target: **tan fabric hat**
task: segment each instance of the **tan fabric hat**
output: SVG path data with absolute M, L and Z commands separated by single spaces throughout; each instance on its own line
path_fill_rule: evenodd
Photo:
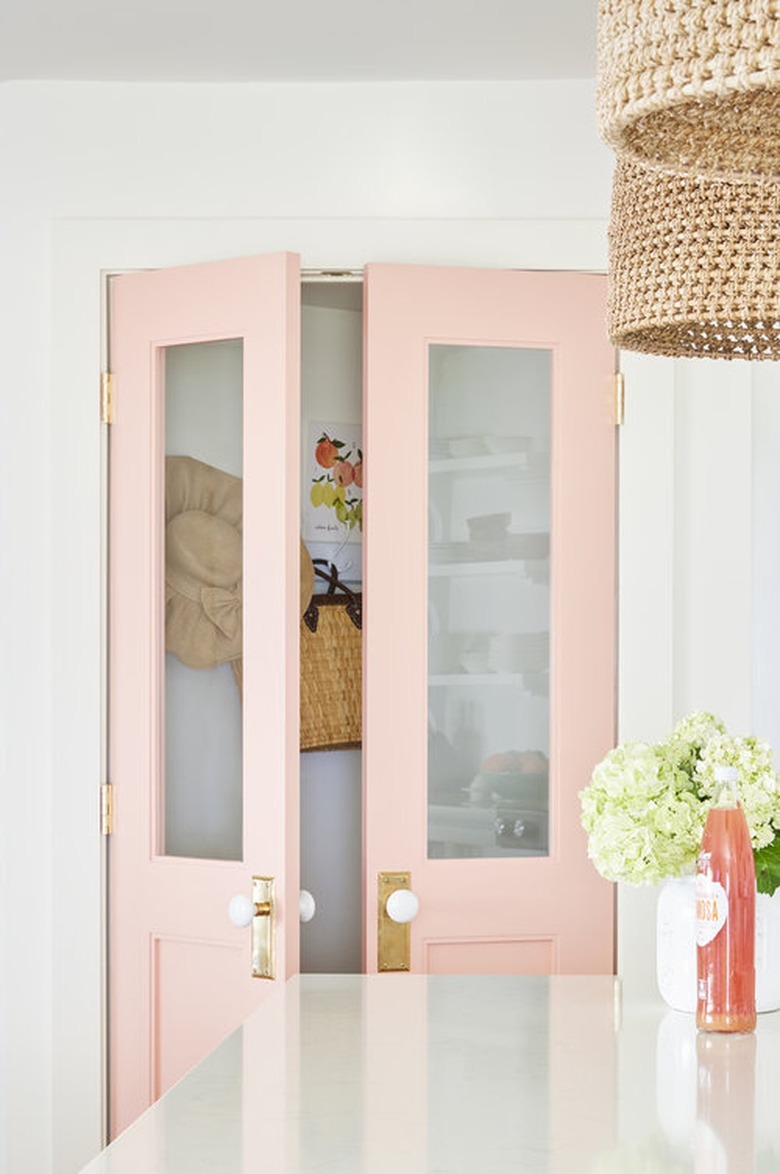
M 314 592 L 315 576 L 315 571 L 312 559 L 302 539 L 300 545 L 300 611 L 301 617 L 306 612 Z
M 235 662 L 242 657 L 242 479 L 188 456 L 166 457 L 166 648 L 191 668 L 207 668 L 226 661 Z M 307 608 L 314 587 L 314 569 L 308 552 L 301 541 L 300 578 L 300 614 Z
M 187 456 L 173 456 L 166 459 L 166 649 L 176 654 L 183 663 L 195 668 L 204 668 L 242 657 L 242 479 Z

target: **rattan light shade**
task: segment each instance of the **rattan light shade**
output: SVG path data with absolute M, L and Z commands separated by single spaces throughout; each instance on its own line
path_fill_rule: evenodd
M 671 169 L 714 176 L 780 177 L 780 0 L 599 0 L 597 109 L 601 134 L 620 156 Z
M 663 172 L 620 159 L 615 171 L 609 241 L 608 330 L 612 341 L 621 348 L 667 356 L 763 359 L 780 359 L 780 184 L 769 181 L 723 181 Z

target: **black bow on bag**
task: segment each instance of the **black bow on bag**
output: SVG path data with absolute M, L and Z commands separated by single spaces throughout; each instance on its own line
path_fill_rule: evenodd
M 331 564 L 329 569 L 326 560 L 314 559 L 313 561 L 315 575 L 327 581 L 329 590 L 323 595 L 313 595 L 306 611 L 303 616 L 303 620 L 310 632 L 316 633 L 319 620 L 319 607 L 323 604 L 344 604 L 345 611 L 357 629 L 362 630 L 362 594 L 354 592 L 342 582 L 335 567 Z M 337 592 L 341 592 L 345 599 L 341 598 Z

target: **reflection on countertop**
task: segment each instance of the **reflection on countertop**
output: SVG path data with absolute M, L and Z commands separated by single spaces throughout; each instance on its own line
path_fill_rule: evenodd
M 745 1174 L 780 1170 L 780 1120 L 775 1102 L 780 1081 L 780 1013 L 761 1015 L 754 1036 L 697 1036 L 693 1016 L 667 1010 L 661 1002 L 633 1001 L 611 976 L 385 976 L 301 976 L 280 987 L 255 1014 L 87 1167 L 83 1174 L 234 1174 L 265 1171 L 281 1174 L 515 1174 L 684 1174 Z

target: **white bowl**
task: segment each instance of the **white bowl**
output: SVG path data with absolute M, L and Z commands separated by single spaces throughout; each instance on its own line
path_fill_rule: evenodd
M 460 665 L 463 670 L 468 673 L 484 673 L 488 671 L 488 654 L 486 649 L 480 650 L 463 651 L 460 655 Z
M 486 515 L 480 515 L 472 517 L 466 519 L 470 540 L 474 542 L 494 542 L 500 540 L 505 541 L 507 529 L 511 520 L 511 513 L 506 512 Z

